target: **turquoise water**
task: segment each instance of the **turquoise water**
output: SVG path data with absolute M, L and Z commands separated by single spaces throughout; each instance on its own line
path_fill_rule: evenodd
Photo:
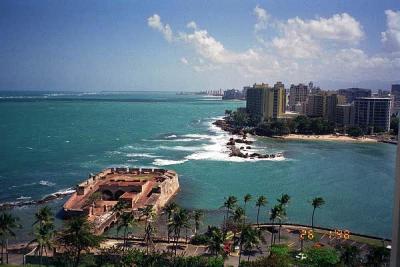
M 327 204 L 316 212 L 316 225 L 344 228 L 357 232 L 387 237 L 391 234 L 392 197 L 394 180 L 395 146 L 386 144 L 352 144 L 346 143 L 283 141 L 261 138 L 255 139 L 254 151 L 271 152 L 284 152 L 284 159 L 255 161 L 229 158 L 224 145 L 230 136 L 212 126 L 210 122 L 223 115 L 225 110 L 244 106 L 244 102 L 232 102 L 198 96 L 178 96 L 173 93 L 152 92 L 83 94 L 69 93 L 0 93 L 0 202 L 13 201 L 24 199 L 38 199 L 48 194 L 69 189 L 92 173 L 111 166 L 152 166 L 175 169 L 180 175 L 181 190 L 176 199 L 179 204 L 190 209 L 199 208 L 209 211 L 205 224 L 221 222 L 218 209 L 222 204 L 225 196 L 233 194 L 241 198 L 246 192 L 256 196 L 263 194 L 269 199 L 268 210 L 281 193 L 288 193 L 292 198 L 288 211 L 288 222 L 309 223 L 312 210 L 309 201 L 316 196 L 323 196 Z M 26 228 L 21 232 L 29 233 L 35 207 L 16 208 L 13 212 L 22 217 Z M 50 204 L 58 211 L 64 200 L 58 200 Z M 263 221 L 268 217 L 266 208 L 262 213 Z M 256 210 L 251 208 L 250 215 L 254 218 Z

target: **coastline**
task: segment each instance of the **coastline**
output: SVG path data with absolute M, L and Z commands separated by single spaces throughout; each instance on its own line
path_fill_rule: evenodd
M 365 143 L 377 143 L 382 141 L 377 139 L 365 136 L 357 137 L 353 137 L 346 135 L 326 134 L 322 135 L 291 134 L 279 136 L 270 136 L 258 135 L 253 132 L 252 131 L 251 135 L 257 137 L 264 137 L 283 140 L 284 141 L 317 141 L 340 142 Z M 216 120 L 213 124 L 221 129 L 233 135 L 243 135 L 244 132 L 242 128 L 236 128 L 231 125 L 224 118 Z
M 290 135 L 279 136 L 275 136 L 271 137 L 274 138 L 284 140 L 296 140 L 317 141 L 344 142 L 348 142 L 367 143 L 378 143 L 378 140 L 367 137 L 357 137 L 359 138 L 342 135 L 336 135 L 332 134 L 326 135 L 314 135 L 294 134 L 288 134 Z

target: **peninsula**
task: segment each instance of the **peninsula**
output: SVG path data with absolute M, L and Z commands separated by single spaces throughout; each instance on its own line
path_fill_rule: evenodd
M 171 170 L 144 168 L 108 168 L 95 175 L 91 175 L 87 180 L 77 185 L 76 190 L 62 207 L 66 217 L 77 216 L 86 216 L 89 221 L 93 222 L 96 228 L 95 231 L 98 235 L 105 231 L 117 221 L 117 215 L 114 211 L 114 206 L 119 202 L 123 202 L 126 211 L 132 212 L 136 218 L 140 216 L 142 210 L 147 206 L 151 206 L 156 213 L 176 194 L 179 189 L 178 173 Z

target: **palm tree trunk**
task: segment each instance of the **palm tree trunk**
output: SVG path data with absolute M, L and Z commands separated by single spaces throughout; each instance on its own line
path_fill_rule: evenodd
M 3 259 L 4 253 L 4 242 L 2 239 L 1 246 L 1 264 L 5 263 L 4 262 L 4 257 Z
M 271 246 L 272 246 L 274 238 L 274 226 L 272 225 L 271 228 L 272 226 L 271 240 Z M 274 220 L 273 219 L 272 223 L 273 225 L 274 224 Z
M 82 250 L 78 249 L 76 259 L 74 265 L 74 267 L 78 267 L 80 260 L 81 251 Z
M 281 241 L 281 231 L 282 223 L 280 220 L 279 229 L 278 236 L 279 244 Z
M 8 255 L 9 257 L 8 252 L 8 239 L 6 239 L 6 250 L 5 248 L 6 252 L 6 262 L 8 265 L 9 262 Z
M 315 209 L 314 207 L 312 214 L 312 229 L 314 229 L 314 219 Z
M 258 206 L 257 217 L 257 225 L 259 228 L 259 218 L 260 206 Z

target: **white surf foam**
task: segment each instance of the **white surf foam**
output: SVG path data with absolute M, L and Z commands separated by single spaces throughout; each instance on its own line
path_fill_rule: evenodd
M 188 161 L 188 159 L 178 160 L 159 159 L 155 159 L 153 163 L 152 164 L 157 166 L 161 166 L 172 165 L 181 164 L 187 161 Z
M 54 183 L 49 181 L 43 180 L 42 180 L 38 182 L 40 183 L 38 184 L 45 186 L 53 186 L 56 184 Z
M 148 158 L 156 158 L 160 156 L 157 156 L 150 153 L 129 153 L 125 155 L 128 157 L 133 157 Z
M 16 199 L 18 200 L 27 200 L 31 199 L 31 197 L 21 196 Z

